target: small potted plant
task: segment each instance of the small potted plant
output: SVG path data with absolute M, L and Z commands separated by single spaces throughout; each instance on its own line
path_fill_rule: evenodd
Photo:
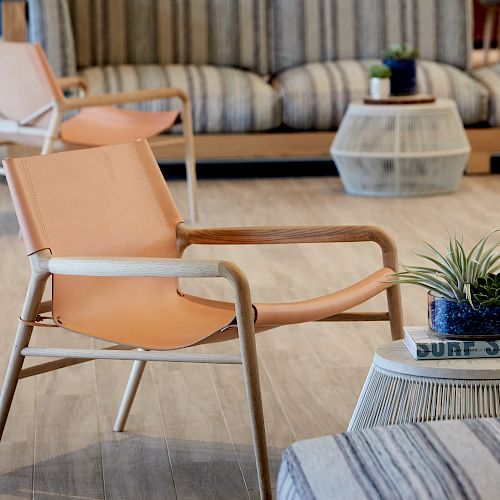
M 369 73 L 370 81 L 370 96 L 374 99 L 384 99 L 390 96 L 390 83 L 391 71 L 389 67 L 385 65 L 375 65 L 370 67 Z
M 499 243 L 486 247 L 487 241 L 498 229 L 485 236 L 467 253 L 464 248 L 462 242 L 455 237 L 450 237 L 446 252 L 440 252 L 434 246 L 425 243 L 432 255 L 417 253 L 421 258 L 425 259 L 431 266 L 403 266 L 404 271 L 397 273 L 398 282 L 420 285 L 428 290 L 428 310 L 429 326 L 437 336 L 448 339 L 475 340 L 485 339 L 491 340 L 500 338 L 500 273 L 499 255 L 496 251 Z
M 391 95 L 411 95 L 416 94 L 417 90 L 416 71 L 416 59 L 418 56 L 418 52 L 407 48 L 406 44 L 394 44 L 386 51 L 383 63 L 391 69 Z

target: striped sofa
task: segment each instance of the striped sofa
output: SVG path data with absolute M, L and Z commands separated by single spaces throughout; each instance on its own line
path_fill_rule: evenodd
M 406 41 L 419 50 L 418 81 L 420 90 L 456 100 L 464 124 L 497 123 L 496 113 L 491 113 L 491 83 L 467 72 L 472 46 L 472 23 L 471 0 L 60 0 L 29 0 L 29 38 L 43 45 L 56 72 L 62 76 L 80 73 L 89 81 L 91 94 L 171 85 L 186 89 L 192 101 L 196 134 L 261 132 L 281 128 L 300 130 L 331 130 L 337 128 L 349 102 L 362 97 L 368 91 L 367 69 L 391 42 Z M 138 106 L 143 109 L 164 110 L 177 104 L 165 101 L 156 101 Z
M 307 440 L 295 443 L 285 451 L 278 478 L 277 493 L 278 500 L 322 500 L 369 499 L 392 500 L 400 499 L 439 500 L 474 499 L 491 500 L 498 499 L 500 494 L 500 419 L 495 419 L 445 421 L 384 427 Z

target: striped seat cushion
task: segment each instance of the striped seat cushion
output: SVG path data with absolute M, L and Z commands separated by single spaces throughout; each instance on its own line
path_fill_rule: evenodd
M 196 133 L 257 132 L 271 129 L 281 124 L 281 112 L 279 94 L 259 76 L 251 72 L 225 67 L 218 67 L 206 65 L 119 65 L 87 68 L 80 72 L 87 80 L 92 94 L 134 90 L 169 86 L 181 88 L 189 94 L 193 110 L 194 128 Z M 147 111 L 160 111 L 180 108 L 180 103 L 176 100 L 145 101 L 137 105 L 132 104 L 125 107 Z
M 471 75 L 485 86 L 490 91 L 490 99 L 489 116 L 488 120 L 490 125 L 495 126 L 500 126 L 500 64 L 496 64 L 494 65 L 481 68 L 471 71 Z
M 331 60 L 352 59 L 364 59 L 382 56 L 383 52 L 389 45 L 403 41 L 418 49 L 422 58 L 450 64 L 463 69 L 468 68 L 472 45 L 472 1 L 466 0 L 268 0 L 270 7 L 269 17 L 271 44 L 271 71 L 277 72 L 295 65 Z
M 271 82 L 283 98 L 283 123 L 295 129 L 306 130 L 326 130 L 338 128 L 343 115 L 351 101 L 360 100 L 368 93 L 368 67 L 380 61 L 374 60 L 355 61 L 353 59 L 333 62 L 313 63 L 283 71 Z M 418 88 L 420 92 L 433 94 L 438 97 L 454 99 L 465 125 L 477 124 L 487 119 L 489 94 L 485 87 L 465 73 L 452 66 L 428 61 L 419 61 L 417 72 Z
M 411 499 L 499 499 L 500 483 L 500 421 L 496 419 L 478 420 L 461 420 L 385 427 L 318 438 L 295 443 L 284 452 L 278 479 L 277 494 L 278 500 Z

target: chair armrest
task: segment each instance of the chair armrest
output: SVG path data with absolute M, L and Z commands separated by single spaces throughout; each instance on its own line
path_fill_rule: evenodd
M 83 92 L 84 96 L 87 95 L 89 90 L 87 82 L 83 77 L 79 76 L 68 76 L 70 77 L 65 77 L 58 79 L 58 83 L 62 90 L 65 90 L 73 88 L 78 88 Z
M 241 228 L 237 227 L 217 228 L 192 228 L 180 223 L 177 228 L 177 243 L 181 252 L 191 244 L 234 245 L 259 244 L 321 243 L 348 242 L 364 242 L 371 241 L 377 243 L 382 250 L 384 266 L 397 270 L 397 250 L 395 242 L 390 235 L 381 228 L 376 226 L 278 226 Z
M 157 89 L 148 89 L 136 91 L 115 93 L 87 96 L 80 98 L 74 98 L 64 99 L 60 104 L 62 111 L 66 111 L 72 109 L 78 109 L 86 107 L 124 104 L 128 103 L 159 99 L 178 98 L 185 104 L 189 102 L 188 96 L 183 90 L 175 88 L 159 88 Z
M 229 245 L 260 244 L 316 243 L 347 242 L 361 242 L 372 241 L 377 243 L 384 250 L 392 250 L 396 248 L 393 240 L 382 228 L 375 226 L 285 226 L 251 227 L 245 228 L 241 227 L 213 228 L 191 228 L 180 223 L 177 229 L 177 237 L 181 247 L 193 244 Z
M 114 257 L 110 258 L 90 257 L 83 258 L 77 257 L 52 257 L 39 260 L 40 269 L 53 274 L 82 276 L 135 277 L 145 276 L 156 277 L 218 277 L 222 276 L 219 266 L 223 261 L 201 260 L 188 260 L 172 258 L 128 258 Z

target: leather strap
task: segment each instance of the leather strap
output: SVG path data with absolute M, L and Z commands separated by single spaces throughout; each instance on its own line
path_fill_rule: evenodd
M 19 321 L 26 325 L 37 327 L 54 328 L 58 328 L 59 326 L 58 324 L 54 323 L 43 323 L 43 321 L 48 320 L 54 321 L 53 320 L 53 318 L 45 316 L 39 315 L 37 315 L 34 322 L 28 321 L 21 318 L 19 318 Z

